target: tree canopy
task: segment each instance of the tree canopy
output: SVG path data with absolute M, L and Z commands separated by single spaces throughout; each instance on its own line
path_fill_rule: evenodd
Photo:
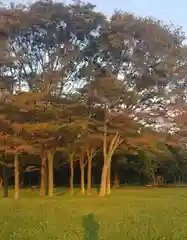
M 144 18 L 121 11 L 115 11 L 109 19 L 102 13 L 98 12 L 93 4 L 80 1 L 74 1 L 70 4 L 50 1 L 37 1 L 26 6 L 20 5 L 0 6 L 0 144 L 1 164 L 2 168 L 13 167 L 15 180 L 15 198 L 19 197 L 19 182 L 21 165 L 27 168 L 32 165 L 41 169 L 41 195 L 43 196 L 48 192 L 49 196 L 53 196 L 54 188 L 55 170 L 61 169 L 66 163 L 70 169 L 70 187 L 73 194 L 74 171 L 78 162 L 80 167 L 80 180 L 82 193 L 85 194 L 84 180 L 87 179 L 87 193 L 91 193 L 93 168 L 94 164 L 101 170 L 100 183 L 100 197 L 111 193 L 111 178 L 119 169 L 124 175 L 127 168 L 136 172 L 138 176 L 142 175 L 156 184 L 157 175 L 167 176 L 172 174 L 174 182 L 177 177 L 184 178 L 186 173 L 186 144 L 181 144 L 184 139 L 181 133 L 186 127 L 186 123 L 181 115 L 185 112 L 187 56 L 184 43 L 185 35 L 181 29 L 150 18 Z M 31 156 L 29 161 L 25 155 Z M 87 178 L 84 177 L 87 169 Z

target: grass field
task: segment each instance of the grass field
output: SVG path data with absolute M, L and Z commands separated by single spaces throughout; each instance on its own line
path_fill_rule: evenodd
M 77 193 L 75 197 L 70 197 L 68 193 L 62 194 L 59 189 L 55 198 L 47 198 L 42 199 L 34 193 L 28 193 L 28 189 L 21 192 L 22 198 L 16 201 L 12 198 L 0 200 L 0 239 L 5 240 L 19 240 L 23 239 L 27 240 L 31 239 L 38 240 L 76 240 L 80 239 L 85 240 L 139 240 L 176 239 L 180 240 L 187 239 L 187 188 L 146 189 L 142 188 L 126 188 L 128 189 L 115 190 L 110 197 L 101 199 L 96 196 L 82 197 Z M 36 195 L 34 198 L 32 195 Z

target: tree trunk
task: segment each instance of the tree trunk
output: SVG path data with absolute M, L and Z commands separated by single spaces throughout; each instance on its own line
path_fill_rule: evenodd
M 100 192 L 99 196 L 104 196 L 107 194 L 105 193 L 110 194 L 111 189 L 110 178 L 111 165 L 112 157 L 114 152 L 120 144 L 121 143 L 120 138 L 118 131 L 108 145 L 107 142 L 107 122 L 105 122 L 104 127 L 103 146 L 103 150 L 104 164 L 103 166 L 101 179 Z
M 112 154 L 112 152 L 108 153 L 110 154 L 104 156 L 104 163 L 102 171 L 101 179 L 100 192 L 99 196 L 102 196 L 100 197 L 107 195 L 105 194 L 110 194 L 110 174 Z
M 179 174 L 178 179 L 178 184 L 181 184 L 181 176 Z
M 69 155 L 70 169 L 70 192 L 72 196 L 74 193 L 74 188 L 73 184 L 74 180 L 74 171 L 73 158 L 73 154 L 71 154 Z
M 107 177 L 107 187 L 106 192 L 107 190 L 107 195 L 110 195 L 111 191 L 111 163 L 108 168 Z
M 0 177 L 0 189 L 4 188 L 3 187 L 3 177 Z
M 19 199 L 19 189 L 20 191 L 19 186 L 20 188 L 19 183 L 19 156 L 16 154 L 14 158 L 14 169 L 15 183 L 15 191 L 14 195 L 15 199 Z
M 91 194 L 92 186 L 92 156 L 88 156 L 88 162 L 87 177 L 87 191 L 88 195 Z
M 81 178 L 80 182 L 81 186 L 81 192 L 84 196 L 85 192 L 85 167 L 84 163 L 85 159 L 84 158 L 85 154 L 84 153 L 86 152 L 82 151 L 81 154 L 79 161 L 80 167 Z
M 171 174 L 173 175 L 173 179 L 175 186 L 177 182 L 177 180 L 175 174 Z
M 181 173 L 181 183 L 184 184 L 184 175 L 185 174 Z
M 3 166 L 3 173 L 4 187 L 4 197 L 8 197 L 8 180 L 7 171 L 7 167 L 5 166 Z
M 102 170 L 101 180 L 100 191 L 99 196 L 102 197 L 106 195 L 107 180 L 108 167 L 107 163 L 104 163 Z
M 53 171 L 54 171 L 53 167 L 54 163 L 53 165 L 54 157 L 53 159 L 54 155 L 52 152 L 48 152 L 48 179 L 49 183 L 48 187 L 49 185 L 48 189 L 49 195 L 51 198 L 54 194 L 54 176 Z
M 85 177 L 85 171 L 84 164 L 82 163 L 80 163 L 81 178 L 81 192 L 84 196 L 85 192 L 85 179 L 84 181 Z
M 118 172 L 116 171 L 114 175 L 113 189 L 114 188 L 119 188 L 120 187 L 119 178 Z
M 43 155 L 42 157 L 41 172 L 41 185 L 40 192 L 40 196 L 42 196 L 42 197 L 46 195 L 47 191 L 47 160 L 46 155 Z
M 155 173 L 152 169 L 152 177 L 153 185 L 156 186 L 157 185 L 156 180 Z

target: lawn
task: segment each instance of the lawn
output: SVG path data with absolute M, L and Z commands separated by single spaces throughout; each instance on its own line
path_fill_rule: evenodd
M 13 239 L 18 240 L 24 239 L 27 240 L 31 239 L 38 240 L 52 239 L 69 240 L 87 239 L 94 240 L 139 240 L 176 239 L 180 240 L 187 239 L 187 188 L 151 189 L 137 188 L 115 190 L 110 197 L 101 199 L 95 195 L 90 197 L 81 197 L 78 192 L 75 197 L 70 197 L 68 193 L 63 194 L 58 190 L 57 196 L 51 199 L 47 198 L 41 199 L 37 194 L 32 198 L 33 193 L 28 193 L 28 189 L 21 192 L 22 198 L 16 201 L 12 198 L 0 200 L 0 239 L 5 240 L 9 240 Z

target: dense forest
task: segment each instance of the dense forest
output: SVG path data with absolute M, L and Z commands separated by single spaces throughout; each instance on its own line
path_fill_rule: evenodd
M 187 121 L 186 101 L 187 71 L 187 49 L 185 45 L 185 36 L 182 29 L 151 18 L 144 18 L 121 11 L 116 11 L 109 17 L 95 10 L 95 6 L 90 3 L 75 1 L 70 4 L 48 1 L 37 1 L 27 6 L 14 4 L 10 6 L 0 5 L 0 176 L 0 187 L 4 189 L 4 197 L 8 197 L 8 186 L 13 184 L 15 189 L 15 199 L 19 198 L 19 191 L 21 187 L 39 186 L 41 196 L 53 196 L 55 186 L 64 186 L 70 188 L 70 193 L 74 194 L 74 188 L 79 186 L 82 194 L 91 194 L 93 185 L 100 186 L 99 196 L 104 196 L 111 193 L 111 187 L 118 187 L 122 184 L 147 184 L 158 185 L 184 183 L 187 179 L 186 127 Z

